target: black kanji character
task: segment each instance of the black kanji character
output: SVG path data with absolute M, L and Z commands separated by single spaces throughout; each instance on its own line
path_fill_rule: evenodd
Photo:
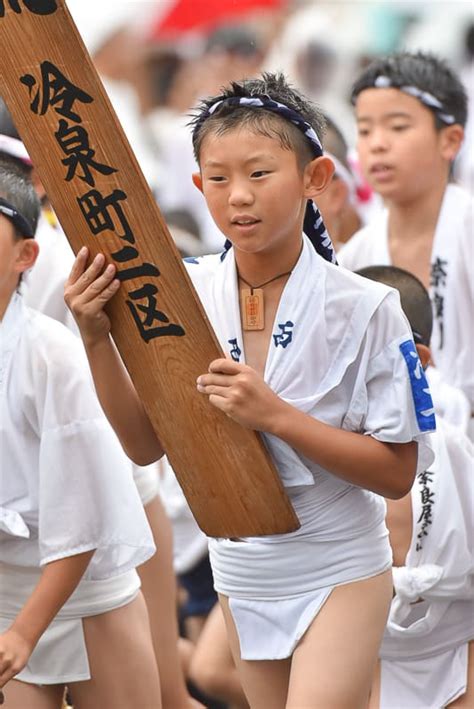
M 441 283 L 442 287 L 446 285 L 447 272 L 446 267 L 449 262 L 438 257 L 431 265 L 430 284 L 434 287 L 438 287 Z
M 433 299 L 433 303 L 435 312 L 435 317 L 439 319 L 444 316 L 444 296 L 439 293 L 435 291 Z
M 129 246 L 125 246 L 118 251 L 111 254 L 111 256 L 116 262 L 121 263 L 131 260 L 139 256 L 139 252 L 133 247 Z
M 132 300 L 126 301 L 143 340 L 147 342 L 157 337 L 168 336 L 181 336 L 185 335 L 184 329 L 180 326 L 170 322 L 168 317 L 161 311 L 156 308 L 157 302 L 155 295 L 158 293 L 158 288 L 151 284 L 145 284 L 144 286 L 128 294 Z M 136 303 L 131 301 L 139 301 L 146 300 L 145 304 Z M 165 323 L 165 325 L 156 325 L 155 322 Z
M 56 0 L 23 0 L 23 3 L 30 12 L 40 15 L 48 15 L 54 13 L 57 9 L 57 4 Z M 9 0 L 10 7 L 15 13 L 20 14 L 22 11 L 19 0 Z M 0 0 L 0 17 L 4 17 L 5 13 L 5 4 L 4 0 Z
M 427 470 L 427 471 L 420 472 L 418 476 L 420 481 L 423 485 L 431 484 L 433 483 L 433 479 L 434 471 Z
M 41 65 L 41 87 L 37 89 L 33 97 L 30 107 L 35 114 L 44 115 L 49 107 L 53 107 L 58 114 L 77 123 L 82 123 L 81 117 L 72 110 L 76 101 L 88 104 L 94 100 L 91 96 L 70 82 L 55 65 L 48 61 L 44 61 Z M 29 90 L 30 98 L 38 80 L 31 74 L 25 74 L 20 79 L 21 83 L 27 86 Z
M 432 505 L 430 504 L 423 504 L 422 509 L 418 522 L 424 521 L 427 525 L 432 523 L 431 515 L 432 517 Z
M 89 145 L 89 137 L 87 131 L 81 126 L 69 126 L 66 120 L 62 119 L 59 122 L 59 126 L 55 134 L 56 139 L 64 153 L 68 156 L 61 162 L 69 168 L 66 177 L 66 181 L 69 181 L 76 176 L 76 171 L 80 166 L 83 174 L 77 177 L 93 187 L 95 186 L 95 181 L 91 171 L 94 170 L 104 175 L 110 175 L 118 170 L 109 166 L 98 163 L 94 160 L 95 152 Z
M 431 491 L 430 491 L 428 487 L 423 487 L 421 493 L 421 499 L 423 504 L 433 504 L 433 499 L 435 495 L 435 493 Z
M 115 220 L 117 220 L 123 233 L 118 233 L 119 238 L 123 239 L 131 243 L 135 243 L 135 239 L 119 201 L 127 199 L 126 193 L 117 189 L 111 194 L 105 197 L 98 190 L 92 190 L 77 199 L 78 203 L 92 233 L 96 235 L 104 231 L 108 230 L 116 232 L 116 227 Z
M 150 277 L 148 276 L 157 277 L 161 274 L 158 268 L 152 264 L 148 263 L 143 263 L 141 265 L 127 269 L 122 270 L 118 270 L 116 276 L 122 282 L 136 278 L 143 277 Z

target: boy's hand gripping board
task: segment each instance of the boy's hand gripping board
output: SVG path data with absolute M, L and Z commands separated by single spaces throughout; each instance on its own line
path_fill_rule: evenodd
M 113 337 L 200 527 L 210 536 L 233 537 L 282 533 L 298 529 L 299 523 L 259 434 L 243 428 L 215 408 L 196 389 L 196 377 L 207 371 L 210 362 L 223 354 L 150 191 L 63 0 L 0 0 L 0 94 L 4 97 L 75 253 L 85 244 L 93 255 L 102 251 L 117 267 L 122 286 L 109 307 Z

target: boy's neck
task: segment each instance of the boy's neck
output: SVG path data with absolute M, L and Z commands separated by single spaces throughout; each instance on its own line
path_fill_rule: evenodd
M 16 284 L 13 290 L 8 288 L 0 289 L 0 323 L 2 322 L 9 305 L 13 298 L 15 294 L 18 284 Z
M 291 272 L 296 265 L 302 250 L 302 243 L 301 238 L 298 241 L 294 240 L 271 252 L 259 253 L 245 253 L 236 251 L 235 256 L 237 268 L 240 275 L 249 283 L 254 286 L 264 282 L 286 272 Z
M 417 195 L 413 198 L 403 202 L 387 201 L 388 213 L 389 213 L 388 226 L 389 241 L 410 241 L 417 240 L 424 241 L 433 239 L 447 183 L 444 180 L 421 195 Z

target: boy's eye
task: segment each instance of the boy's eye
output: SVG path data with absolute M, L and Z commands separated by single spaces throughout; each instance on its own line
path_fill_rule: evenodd
M 366 128 L 358 128 L 358 136 L 361 137 L 368 136 L 369 134 L 369 130 Z
M 266 175 L 269 174 L 269 171 L 265 170 L 258 170 L 253 172 L 252 171 L 251 177 L 253 177 L 258 178 Z
M 220 182 L 224 181 L 225 178 L 223 176 L 215 175 L 216 176 L 211 176 L 208 178 L 210 182 L 211 181 L 216 182 Z
M 396 124 L 392 126 L 392 130 L 399 132 L 406 130 L 409 127 L 408 124 Z

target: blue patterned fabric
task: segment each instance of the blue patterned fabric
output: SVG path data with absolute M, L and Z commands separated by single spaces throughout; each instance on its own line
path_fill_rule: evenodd
M 215 102 L 201 115 L 194 128 L 194 134 L 198 133 L 204 122 L 218 110 L 222 105 L 240 107 L 260 108 L 274 113 L 294 124 L 307 138 L 313 149 L 314 157 L 319 157 L 323 155 L 322 145 L 314 129 L 300 114 L 289 107 L 265 96 L 257 97 L 230 97 Z M 332 263 L 337 264 L 336 256 L 331 239 L 324 224 L 321 214 L 313 202 L 308 200 L 304 221 L 303 230 L 310 240 L 317 252 L 326 260 Z M 225 248 L 227 251 L 232 245 L 230 241 L 226 239 Z
M 413 340 L 407 340 L 400 345 L 400 350 L 406 362 L 409 374 L 413 398 L 417 420 L 420 431 L 425 432 L 436 430 L 436 423 L 434 411 L 434 407 L 426 377 Z

